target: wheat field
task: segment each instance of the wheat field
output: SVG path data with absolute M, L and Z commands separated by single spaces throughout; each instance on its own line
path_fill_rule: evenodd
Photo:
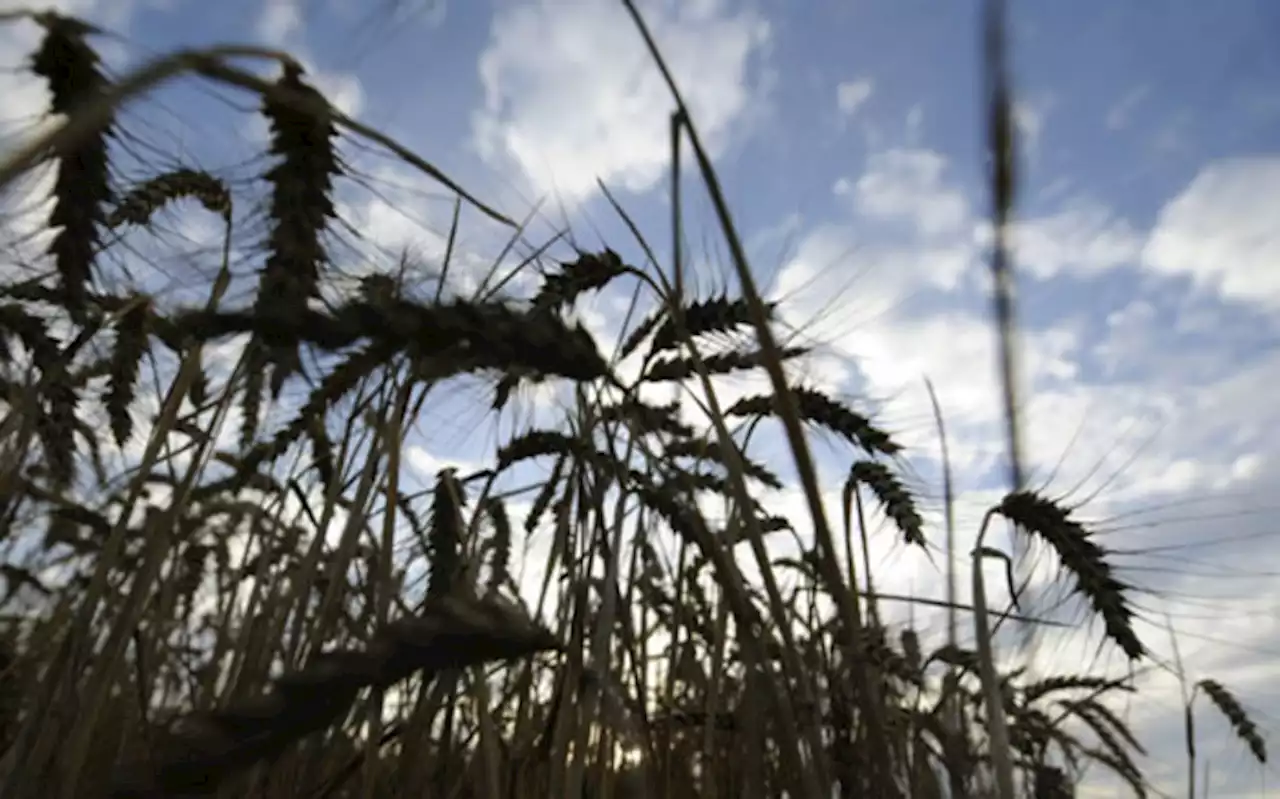
M 539 244 L 514 266 L 461 264 L 452 234 L 431 264 L 408 252 L 363 269 L 350 262 L 335 193 L 359 179 L 342 148 L 373 150 L 437 184 L 460 214 L 486 219 L 524 247 L 527 231 L 402 144 L 335 109 L 293 56 L 247 45 L 159 55 L 132 73 L 107 76 L 92 26 L 51 12 L 8 14 L 41 30 L 29 69 L 47 85 L 53 123 L 3 152 L 0 182 L 12 196 L 42 175 L 49 211 L 36 230 L 5 229 L 11 252 L 0 294 L 0 386 L 4 390 L 0 506 L 5 601 L 0 630 L 0 797 L 594 797 L 1072 798 L 1083 775 L 1103 772 L 1129 796 L 1154 796 L 1123 704 L 1138 701 L 1135 676 L 1030 672 L 1016 661 L 1014 629 L 1038 625 L 1033 613 L 996 608 L 994 577 L 1021 560 L 983 536 L 997 527 L 1050 554 L 1054 572 L 1134 670 L 1159 668 L 1135 626 L 1134 591 L 1107 546 L 1069 501 L 1030 486 L 1021 465 L 1015 316 L 1003 232 L 1015 204 L 1015 139 L 998 1 L 986 3 L 994 334 L 1002 344 L 1009 486 L 981 518 L 977 550 L 957 553 L 950 496 L 909 469 L 908 449 L 871 409 L 803 380 L 811 350 L 786 334 L 755 281 L 726 199 L 673 79 L 671 128 L 698 168 L 682 178 L 708 192 L 733 272 L 726 289 L 690 289 L 678 229 L 556 258 Z M 142 148 L 129 107 L 177 82 L 233 90 L 268 133 L 253 161 L 220 171 Z M 537 390 L 560 398 L 553 415 L 507 430 L 474 472 L 442 467 L 425 488 L 406 477 L 405 430 L 433 416 L 451 391 L 477 391 L 495 416 Z M 888 621 L 867 551 L 876 519 L 892 530 L 896 546 L 935 562 L 952 589 L 943 636 Z M 1257 764 L 1268 762 L 1263 734 L 1230 688 L 1209 675 L 1183 674 L 1189 796 L 1197 796 L 1196 718 L 1219 713 Z M 600 342 L 573 310 L 579 299 L 620 286 L 637 298 L 623 338 Z M 214 234 L 196 258 L 163 229 L 166 211 L 196 208 Z M 175 288 L 128 269 L 130 252 L 211 267 Z M 820 491 L 813 448 L 836 447 L 845 465 L 837 506 Z M 806 522 L 771 513 L 762 495 L 796 485 Z M 786 447 L 786 475 L 758 454 L 757 431 L 771 428 Z M 768 390 L 726 399 L 715 379 L 754 373 Z M 516 571 L 518 541 L 543 540 L 534 577 Z M 635 30 L 663 69 L 662 53 L 635 12 Z M 955 600 L 955 583 L 971 586 L 972 604 Z

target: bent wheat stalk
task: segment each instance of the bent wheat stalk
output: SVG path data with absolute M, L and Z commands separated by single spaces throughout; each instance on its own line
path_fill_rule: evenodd
M 334 650 L 314 657 L 307 666 L 276 679 L 268 693 L 224 709 L 187 715 L 170 735 L 156 763 L 125 772 L 112 789 L 112 799 L 154 799 L 173 793 L 212 793 L 227 775 L 274 755 L 307 734 L 336 722 L 349 710 L 361 689 L 383 689 L 419 672 L 459 669 L 497 660 L 509 660 L 560 648 L 559 641 L 512 604 L 495 597 L 470 599 L 455 595 L 432 600 L 418 616 L 402 618 L 383 626 L 363 649 Z
M 60 152 L 73 148 L 108 122 L 119 107 L 175 78 L 188 73 L 193 73 L 288 103 L 295 103 L 296 99 L 266 81 L 226 65 L 224 61 L 231 58 L 250 58 L 275 61 L 283 65 L 296 67 L 296 61 L 289 55 L 275 50 L 241 45 L 220 45 L 208 48 L 184 50 L 153 60 L 104 90 L 93 100 L 83 103 L 60 124 L 40 136 L 34 138 L 0 161 L 0 188 L 7 186 L 16 178 L 41 162 L 48 152 Z M 476 198 L 438 169 L 389 137 L 350 118 L 334 109 L 329 110 L 334 123 L 382 147 L 437 181 L 491 219 L 508 227 L 517 226 L 512 220 Z

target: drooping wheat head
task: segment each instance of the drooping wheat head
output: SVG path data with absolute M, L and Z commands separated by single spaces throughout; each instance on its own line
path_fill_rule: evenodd
M 229 224 L 232 204 L 230 189 L 224 181 L 206 172 L 187 168 L 181 168 L 149 179 L 133 187 L 119 200 L 106 219 L 106 225 L 110 228 L 116 228 L 127 224 L 139 226 L 147 226 L 153 215 L 168 205 L 185 198 L 195 199 L 207 210 L 220 216 Z
M 796 398 L 802 419 L 825 428 L 873 456 L 898 454 L 901 448 L 888 433 L 878 428 L 866 417 L 820 391 L 804 388 L 793 388 L 792 392 Z M 728 416 L 766 416 L 776 414 L 774 398 L 770 395 L 759 395 L 742 399 L 725 411 Z
M 1145 649 L 1133 629 L 1133 612 L 1125 596 L 1128 586 L 1114 575 L 1105 550 L 1093 540 L 1091 534 L 1064 509 L 1048 499 L 1031 492 L 1014 492 L 1005 498 L 996 510 L 1021 529 L 1045 540 L 1055 552 L 1066 570 L 1075 578 L 1077 590 L 1090 602 L 1095 612 L 1103 618 L 1106 634 L 1132 661 L 1144 657 Z
M 1196 686 L 1204 691 L 1214 705 L 1227 719 L 1236 735 L 1247 745 L 1256 760 L 1261 764 L 1266 764 L 1267 756 L 1265 743 L 1256 725 L 1235 696 L 1219 682 L 1211 679 L 1202 679 Z
M 463 668 L 491 661 L 518 658 L 560 647 L 558 640 L 504 600 L 436 596 L 417 614 L 384 625 L 363 647 L 325 652 L 314 657 L 304 668 L 274 679 L 270 692 L 220 710 L 189 714 L 172 732 L 154 763 L 121 776 L 113 790 L 113 799 L 140 799 L 180 794 L 213 793 L 228 774 L 274 755 L 309 733 L 334 723 L 349 709 L 362 688 L 391 686 L 414 673 Z
M 883 463 L 861 459 L 851 466 L 849 480 L 855 484 L 865 486 L 883 506 L 886 515 L 896 525 L 908 544 L 924 546 L 926 542 L 923 531 L 923 520 L 916 508 L 914 499 L 901 480 Z

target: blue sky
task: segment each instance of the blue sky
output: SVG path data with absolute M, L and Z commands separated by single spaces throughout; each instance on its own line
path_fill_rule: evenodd
M 1279 481 L 1280 412 L 1271 396 L 1280 381 L 1280 273 L 1273 264 L 1280 255 L 1280 61 L 1271 42 L 1280 26 L 1280 6 L 1266 0 L 1145 4 L 1080 0 L 1072 3 L 1013 3 L 1011 34 L 1022 151 L 1017 241 L 1030 457 L 1039 480 L 1089 502 L 1113 546 L 1131 551 L 1125 576 L 1150 588 L 1143 636 L 1165 655 L 1162 612 L 1171 614 L 1193 677 L 1212 676 L 1234 688 L 1266 726 L 1280 711 L 1269 677 L 1280 648 L 1271 575 L 1280 571 L 1267 519 Z M 975 518 L 1001 489 L 993 346 L 986 320 L 976 3 L 688 0 L 646 3 L 646 13 L 714 154 L 761 282 L 782 304 L 785 321 L 823 345 L 807 379 L 865 401 L 916 450 L 911 461 L 927 494 L 938 495 L 936 449 L 921 378 L 935 381 L 948 416 L 966 520 Z M 633 260 L 640 255 L 594 186 L 597 177 L 611 187 L 662 253 L 669 251 L 667 94 L 619 4 L 606 0 L 503 0 L 473 3 L 410 0 L 399 17 L 354 0 L 193 3 L 188 0 L 79 0 L 63 4 L 122 35 L 105 49 L 116 69 L 177 46 L 248 40 L 296 53 L 339 107 L 397 138 L 514 218 L 547 197 L 536 231 L 545 235 L 567 219 L 585 247 L 605 241 Z M 353 150 L 352 159 L 384 196 L 351 188 L 343 196 L 343 217 L 388 252 L 407 243 L 428 254 L 439 251 L 451 207 L 443 192 L 385 158 Z M 199 164 L 212 167 L 244 159 L 262 139 L 261 126 L 208 93 L 180 83 L 137 111 L 153 136 L 164 130 Z M 478 388 L 437 409 L 411 442 L 425 477 L 440 463 L 481 461 L 499 435 L 478 410 Z M 1154 678 L 1135 719 L 1153 747 L 1147 764 L 1155 780 L 1181 780 L 1175 684 Z M 703 290 L 734 285 L 702 192 L 689 181 L 687 239 Z M 1202 747 L 1212 761 L 1214 796 L 1261 796 L 1258 773 L 1220 725 L 1205 721 Z M 937 574 L 890 545 L 880 554 L 890 587 L 936 595 Z M 41 91 L 17 74 L 4 73 L 2 116 L 19 127 L 40 109 Z M 627 297 L 606 293 L 579 310 L 603 338 L 615 337 Z M 501 231 L 468 216 L 462 239 L 478 263 L 501 246 Z M 35 31 L 16 27 L 0 33 L 0 58 L 14 65 L 30 50 Z M 1074 639 L 1048 645 L 1044 656 L 1069 669 L 1094 650 Z M 824 468 L 837 475 L 848 455 L 819 447 Z M 724 384 L 729 397 L 764 390 L 761 381 Z M 501 422 L 503 431 L 527 422 L 527 415 Z M 777 501 L 800 512 L 790 494 Z

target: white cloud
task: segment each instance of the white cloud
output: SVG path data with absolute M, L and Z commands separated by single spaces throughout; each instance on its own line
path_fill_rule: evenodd
M 946 186 L 943 181 L 947 165 L 946 159 L 936 152 L 918 149 L 893 149 L 870 156 L 865 173 L 856 181 L 853 194 L 856 210 L 864 216 L 878 220 L 908 222 L 922 235 L 931 236 L 961 233 L 969 221 L 969 203 L 960 190 Z
M 1076 198 L 1064 204 L 1061 210 L 1049 215 L 1017 222 L 1012 227 L 1013 246 L 1019 267 L 1039 279 L 1051 278 L 1064 270 L 1086 275 L 1137 262 L 1143 243 L 1142 235 L 1125 220 L 1116 218 L 1106 206 L 1086 198 Z
M 955 288 L 973 263 L 974 250 L 960 241 L 914 247 L 901 245 L 873 245 L 861 241 L 849 226 L 831 225 L 813 230 L 800 241 L 793 256 L 778 273 L 771 294 L 774 299 L 780 299 L 796 313 L 788 319 L 819 340 L 826 340 L 827 335 L 843 335 L 857 323 L 855 313 L 842 301 L 851 291 L 858 299 L 858 313 L 870 315 L 888 311 L 914 291 L 925 288 L 947 291 Z
M 1014 124 L 1021 138 L 1020 144 L 1027 158 L 1034 159 L 1039 155 L 1040 143 L 1046 120 L 1054 104 L 1051 98 L 1043 97 L 1035 100 L 1023 98 L 1016 100 L 1013 104 L 1012 113 Z
M 976 255 L 975 224 L 965 194 L 946 180 L 947 161 L 940 153 L 921 149 L 894 149 L 870 155 L 864 173 L 855 179 L 839 178 L 832 191 L 847 199 L 852 213 L 850 220 L 813 229 L 799 241 L 793 256 L 779 272 L 769 294 L 780 302 L 783 319 L 806 336 L 834 347 L 843 356 L 858 359 L 883 357 L 887 368 L 902 368 L 911 373 L 904 379 L 917 383 L 923 375 L 910 356 L 879 350 L 878 335 L 900 320 L 901 304 L 920 289 L 948 292 L 957 288 L 974 265 Z M 885 234 L 886 222 L 897 223 L 901 235 Z M 892 389 L 901 389 L 901 381 L 894 379 Z M 857 299 L 856 308 L 846 300 Z
M 853 116 L 862 105 L 872 97 L 874 89 L 874 83 L 866 77 L 840 83 L 837 88 L 837 106 L 842 115 L 847 118 Z
M 1095 354 L 1099 359 L 1108 377 L 1114 374 L 1124 358 L 1133 352 L 1157 344 L 1153 322 L 1157 316 L 1157 309 L 1149 302 L 1142 300 L 1134 300 L 1120 310 L 1110 313 L 1106 319 L 1107 332 L 1106 339 L 1095 348 Z
M 355 117 L 361 113 L 364 103 L 364 92 L 360 81 L 355 75 L 327 70 L 319 66 L 305 45 L 306 21 L 300 0 L 265 0 L 254 25 L 254 32 L 260 41 L 273 47 L 284 48 L 306 69 L 306 79 L 337 109 L 348 116 Z M 265 140 L 265 126 L 257 125 L 253 131 L 254 140 Z
M 783 318 L 856 364 L 863 380 L 860 392 L 887 400 L 888 420 L 905 420 L 901 441 L 932 448 L 932 430 L 918 422 L 931 413 L 920 381 L 929 376 L 939 389 L 953 433 L 952 454 L 958 468 L 981 472 L 991 466 L 1002 450 L 993 333 L 981 309 L 955 306 L 919 318 L 902 302 L 922 290 L 949 292 L 961 286 L 967 274 L 979 275 L 974 231 L 982 232 L 963 193 L 946 178 L 947 162 L 940 154 L 922 150 L 893 150 L 871 156 L 863 175 L 838 180 L 833 192 L 848 199 L 853 214 L 847 222 L 810 229 L 780 272 L 770 295 L 782 299 Z M 1220 373 L 1206 374 L 1200 365 L 1208 353 L 1176 357 L 1165 348 L 1168 337 L 1153 306 L 1137 304 L 1113 319 L 1087 353 L 1081 346 L 1083 327 L 1074 319 L 1047 330 L 1025 330 L 1021 344 L 1028 430 L 1027 458 L 1045 474 L 1061 454 L 1084 452 L 1082 469 L 1116 449 L 1116 435 L 1133 434 L 1130 451 L 1159 424 L 1175 426 L 1199 413 Z M 1086 276 L 1141 263 L 1145 235 L 1098 201 L 1077 195 L 1046 215 L 1018 223 L 1013 233 L 1020 268 L 1033 277 Z M 1195 449 L 1186 438 L 1134 459 L 1111 488 L 1148 495 L 1175 493 L 1188 479 L 1213 484 L 1215 474 L 1250 470 L 1252 450 L 1216 447 L 1209 457 L 1210 440 L 1198 437 Z M 1099 357 L 1108 378 L 1145 363 L 1142 390 L 1122 382 L 1105 385 L 1079 384 L 1083 356 Z M 1218 234 L 1238 249 L 1253 239 L 1218 218 Z M 1220 203 L 1243 219 L 1220 190 L 1187 193 Z M 884 237 L 884 221 L 902 223 L 904 235 Z M 1256 270 L 1261 258 L 1227 258 Z M 1249 197 L 1270 196 L 1259 186 L 1239 191 Z M 1150 370 L 1160 372 L 1158 393 L 1150 392 Z M 1245 418 L 1257 412 L 1240 406 L 1231 418 Z M 1212 403 L 1218 406 L 1226 395 L 1215 387 Z M 1267 228 L 1257 223 L 1254 238 Z
M 1111 106 L 1106 115 L 1105 120 L 1106 127 L 1110 130 L 1117 131 L 1126 128 L 1130 123 L 1134 111 L 1141 102 L 1145 100 L 1150 93 L 1150 87 L 1145 85 L 1134 88 L 1122 96 Z
M 1280 256 L 1280 232 L 1266 198 L 1280 196 L 1280 157 L 1259 157 L 1227 159 L 1207 166 L 1180 195 L 1166 205 L 1149 235 L 1096 199 L 1080 194 L 1065 200 L 1051 213 L 1019 220 L 1011 225 L 1011 239 L 1019 269 L 1041 281 L 1063 274 L 1095 275 L 1122 267 L 1143 267 L 1168 276 L 1188 276 L 1202 286 L 1214 288 L 1227 298 L 1273 305 L 1280 303 L 1280 271 L 1271 268 Z M 856 179 L 838 177 L 831 190 L 837 197 L 846 198 L 863 221 L 897 222 L 930 244 L 911 244 L 917 254 L 908 258 L 920 267 L 898 275 L 878 274 L 877 286 L 907 282 L 928 274 L 933 287 L 948 288 L 974 257 L 974 242 L 990 236 L 984 221 L 977 219 L 964 192 L 947 181 L 947 158 L 932 150 L 899 148 L 870 155 L 864 173 Z M 883 248 L 875 248 L 838 229 L 815 231 L 808 249 L 820 248 L 828 264 L 857 248 L 862 266 L 887 259 Z M 890 295 L 901 296 L 901 284 Z
M 264 41 L 279 46 L 288 41 L 303 29 L 303 20 L 301 8 L 297 0 L 265 0 L 255 26 L 257 36 Z
M 434 455 L 424 447 L 416 444 L 405 447 L 404 452 L 404 457 L 410 467 L 417 472 L 417 477 L 427 485 L 433 484 L 439 472 L 444 469 L 455 469 L 462 476 L 479 471 L 484 464 L 463 459 L 447 457 L 443 458 Z
M 959 472 L 980 473 L 1003 448 L 997 427 L 1001 416 L 994 332 L 986 319 L 973 314 L 955 311 L 932 314 L 927 317 L 900 317 L 880 319 L 845 337 L 839 349 L 850 357 L 865 378 L 865 394 L 889 398 L 885 411 L 888 420 L 915 420 L 898 434 L 899 441 L 909 447 L 931 451 L 936 444 L 932 426 L 919 423 L 932 414 L 922 380 L 929 378 L 939 392 L 953 436 L 951 456 Z M 1021 337 L 1023 384 L 1028 387 L 1064 384 L 1076 378 L 1078 367 L 1074 359 L 1079 337 L 1073 328 L 1063 327 L 1026 333 Z M 1036 450 L 1051 460 L 1061 449 L 1050 447 Z M 1041 429 L 1069 436 L 1070 430 L 1058 425 Z
M 1221 160 L 1207 165 L 1177 197 L 1164 206 L 1142 254 L 1142 262 L 1149 268 L 1171 276 L 1187 276 L 1202 288 L 1214 289 L 1227 299 L 1251 302 L 1271 308 L 1280 307 L 1280 230 L 1277 226 L 1275 197 L 1280 196 L 1280 157 L 1241 157 Z
M 952 454 L 968 465 L 987 463 L 999 452 L 1000 405 L 996 391 L 994 337 L 982 309 L 951 307 L 921 319 L 902 303 L 920 290 L 950 292 L 961 285 L 967 272 L 976 275 L 975 219 L 963 193 L 946 179 L 946 158 L 926 150 L 892 150 L 871 156 L 863 176 L 838 180 L 834 193 L 849 198 L 854 215 L 846 222 L 814 228 L 797 243 L 795 254 L 779 273 L 770 295 L 782 299 L 783 318 L 854 362 L 864 380 L 862 391 L 871 396 L 890 399 L 886 409 L 894 419 L 927 419 L 930 410 L 919 382 L 927 375 L 937 384 L 948 413 L 959 429 Z M 1024 331 L 1021 349 L 1029 417 L 1055 420 L 1038 426 L 1028 445 L 1031 460 L 1044 466 L 1068 450 L 1087 448 L 1094 456 L 1114 450 L 1116 432 L 1193 413 L 1205 401 L 1192 391 L 1209 386 L 1220 373 L 1206 374 L 1194 359 L 1179 361 L 1165 350 L 1155 307 L 1137 304 L 1113 318 L 1087 354 L 1100 359 L 1109 377 L 1150 358 L 1154 346 L 1162 357 L 1152 368 L 1163 373 L 1158 397 L 1124 384 L 1080 385 L 1082 327 L 1073 319 L 1051 329 Z M 1260 218 L 1239 209 L 1250 199 L 1270 196 L 1280 184 L 1255 160 L 1230 177 L 1212 169 L 1169 206 L 1147 252 L 1162 253 L 1173 232 L 1222 254 L 1205 262 L 1235 264 L 1255 275 L 1264 261 L 1261 251 L 1274 252 L 1275 233 Z M 1042 279 L 1061 274 L 1087 276 L 1143 262 L 1144 235 L 1101 203 L 1079 195 L 1045 216 L 1020 222 L 1013 233 L 1019 264 L 1031 276 Z M 1126 471 L 1148 491 L 1167 490 L 1177 482 L 1169 464 L 1206 458 L 1203 447 L 1140 459 Z M 1204 479 L 1218 467 L 1232 472 L 1235 460 L 1251 453 L 1237 450 L 1224 461 L 1204 460 Z M 905 223 L 907 237 L 881 238 L 885 221 Z M 1093 431 L 1089 447 L 1074 436 L 1081 423 Z M 928 438 L 932 432 L 916 423 L 913 433 Z M 1197 204 L 1217 204 L 1215 213 L 1197 210 Z M 1203 228 L 1177 226 L 1204 218 Z M 1179 263 L 1166 253 L 1164 265 Z
M 904 136 L 906 141 L 913 146 L 917 145 L 921 139 L 924 122 L 924 110 L 922 105 L 917 103 L 908 112 L 906 116 Z
M 478 63 L 486 101 L 473 118 L 473 139 L 481 155 L 493 165 L 515 164 L 539 193 L 557 193 L 569 205 L 593 194 L 597 178 L 636 192 L 648 190 L 665 172 L 670 160 L 669 116 L 673 108 L 671 97 L 635 28 L 619 3 L 608 0 L 544 0 L 503 9 L 494 18 L 490 40 Z M 696 125 L 714 157 L 723 153 L 762 90 L 750 67 L 770 39 L 770 25 L 753 10 L 731 11 L 723 0 L 702 0 L 684 5 L 641 3 L 648 24 L 684 93 Z
M 365 99 L 362 84 L 357 76 L 346 73 L 318 69 L 311 65 L 307 76 L 314 87 L 337 109 L 348 117 L 357 118 L 363 109 Z

